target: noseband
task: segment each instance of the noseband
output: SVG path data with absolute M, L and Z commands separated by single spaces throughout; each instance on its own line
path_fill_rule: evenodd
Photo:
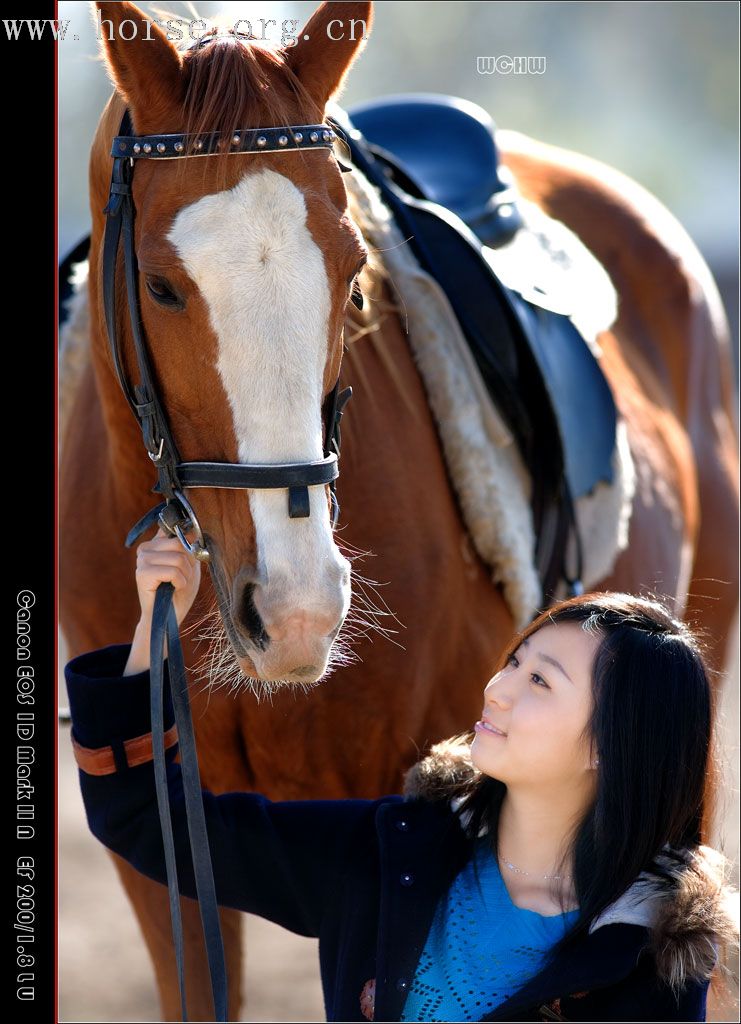
M 332 505 L 332 530 L 337 526 L 339 507 L 334 485 L 339 474 L 340 424 L 343 408 L 353 391 L 348 387 L 339 393 L 339 378 L 325 399 L 324 426 L 324 458 L 310 462 L 270 465 L 215 462 L 182 462 L 157 391 L 144 337 L 138 291 L 139 274 L 134 241 L 133 173 L 138 159 L 166 160 L 202 157 L 227 151 L 232 155 L 288 152 L 332 147 L 337 134 L 322 124 L 240 130 L 227 134 L 134 136 L 128 109 L 112 146 L 113 167 L 103 248 L 103 297 L 106 323 L 113 363 L 121 389 L 142 430 L 145 446 L 159 477 L 154 489 L 166 499 L 143 516 L 128 533 L 125 543 L 129 548 L 147 528 L 158 522 L 169 536 L 176 536 L 187 551 L 208 564 L 230 642 L 240 656 L 247 653 L 232 621 L 227 588 L 193 509 L 183 492 L 186 487 L 279 488 L 288 489 L 288 516 L 296 519 L 310 516 L 309 487 L 329 485 Z M 163 840 L 183 1021 L 187 1021 L 183 958 L 183 936 L 165 757 L 163 696 L 165 638 L 167 642 L 172 699 L 180 749 L 183 789 L 197 894 L 205 938 L 216 1021 L 227 1021 L 227 978 L 211 859 L 209 850 L 186 677 L 173 601 L 174 587 L 166 581 L 157 588 L 152 619 L 150 658 L 150 702 L 155 782 Z M 131 390 L 124 372 L 116 320 L 116 267 L 122 234 L 127 300 L 140 380 Z M 191 544 L 184 535 L 192 528 L 196 540 Z M 342 171 L 351 169 L 338 161 Z

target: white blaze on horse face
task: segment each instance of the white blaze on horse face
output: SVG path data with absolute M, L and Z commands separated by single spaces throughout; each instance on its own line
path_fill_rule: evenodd
M 230 406 L 238 446 L 237 461 L 248 463 L 302 462 L 323 458 L 321 406 L 323 377 L 327 354 L 331 294 L 323 255 L 308 229 L 305 197 L 292 181 L 271 169 L 246 175 L 233 189 L 204 197 L 179 211 L 167 236 L 205 300 L 218 342 L 218 369 Z M 336 604 L 346 564 L 333 543 L 325 487 L 309 487 L 310 517 L 289 519 L 286 489 L 248 490 L 257 543 L 259 583 L 283 591 L 277 602 L 292 600 L 298 608 Z

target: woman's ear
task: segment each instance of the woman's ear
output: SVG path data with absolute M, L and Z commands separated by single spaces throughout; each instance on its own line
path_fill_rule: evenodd
M 100 46 L 111 80 L 128 105 L 136 134 L 150 134 L 167 131 L 169 123 L 177 117 L 184 96 L 183 63 L 181 55 L 159 26 L 132 2 L 96 2 L 94 14 Z
M 286 62 L 302 84 L 323 110 L 327 102 L 338 95 L 342 88 L 349 69 L 364 48 L 372 26 L 373 12 L 372 2 L 322 2 L 298 36 L 295 44 L 283 50 Z

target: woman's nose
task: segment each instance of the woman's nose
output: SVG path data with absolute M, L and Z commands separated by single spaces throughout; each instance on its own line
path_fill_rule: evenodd
M 502 706 L 508 704 L 510 701 L 509 695 L 505 694 L 505 690 L 502 684 L 502 673 L 497 673 L 489 682 L 485 688 L 484 693 L 486 703 L 496 703 Z

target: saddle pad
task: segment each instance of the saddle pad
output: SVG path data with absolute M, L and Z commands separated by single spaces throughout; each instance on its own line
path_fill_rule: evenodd
M 458 498 L 463 519 L 476 550 L 501 587 L 518 629 L 523 627 L 542 606 L 541 585 L 534 561 L 535 540 L 530 502 L 532 484 L 512 435 L 491 399 L 447 296 L 436 281 L 422 270 L 375 187 L 356 169 L 344 176 L 351 213 L 400 301 L 415 362 L 422 378 L 441 439 L 445 462 Z M 636 478 L 624 423 L 619 420 L 611 466 L 613 483 L 599 483 L 590 495 L 577 499 L 575 507 L 583 545 L 585 590 L 608 575 L 619 552 L 625 548 Z M 563 249 L 567 232 L 572 263 L 595 266 L 594 279 L 611 300 L 601 306 L 599 318 L 573 295 L 568 314 L 576 325 L 592 324 L 592 330 L 585 333 L 589 344 L 595 345 L 595 328 L 605 329 L 613 320 L 617 302 L 611 285 L 605 291 L 604 271 L 574 235 L 558 222 L 549 232 L 549 218 L 539 210 L 533 217 L 532 242 L 543 238 L 542 275 L 550 252 Z M 585 289 L 592 305 L 591 282 L 587 279 Z M 527 224 L 510 245 L 529 229 Z M 524 204 L 524 218 L 533 204 Z M 557 311 L 566 314 L 567 305 Z

